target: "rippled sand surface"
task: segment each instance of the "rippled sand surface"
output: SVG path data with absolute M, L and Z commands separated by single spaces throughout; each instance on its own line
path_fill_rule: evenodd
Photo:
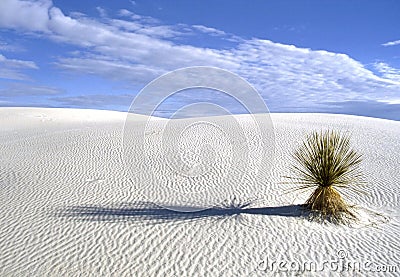
M 126 113 L 92 110 L 21 108 L 0 108 L 0 276 L 130 276 L 278 276 L 398 276 L 400 271 L 400 216 L 400 122 L 347 115 L 315 114 L 271 114 L 274 130 L 275 154 L 259 150 L 252 117 L 248 115 L 169 121 L 152 117 L 149 126 L 145 116 L 131 115 L 129 129 L 124 128 Z M 291 192 L 292 187 L 282 176 L 287 175 L 290 155 L 310 131 L 332 129 L 351 133 L 352 145 L 364 155 L 362 167 L 367 182 L 365 195 L 344 194 L 347 201 L 357 207 L 360 220 L 351 226 L 338 226 L 308 221 L 302 214 L 299 204 L 303 203 L 309 192 L 300 194 Z M 260 155 L 272 155 L 260 162 Z M 287 267 L 277 267 L 283 261 Z

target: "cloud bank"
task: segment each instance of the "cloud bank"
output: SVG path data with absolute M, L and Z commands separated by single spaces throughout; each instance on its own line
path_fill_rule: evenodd
M 400 40 L 395 40 L 397 41 L 393 41 L 387 42 L 381 45 L 384 46 L 392 46 L 399 45 L 400 44 Z

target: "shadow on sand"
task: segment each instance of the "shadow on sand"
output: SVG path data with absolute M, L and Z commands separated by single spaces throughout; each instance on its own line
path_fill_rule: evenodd
M 58 216 L 94 221 L 146 221 L 155 222 L 178 221 L 188 221 L 207 218 L 218 218 L 246 214 L 272 216 L 297 217 L 305 216 L 308 212 L 304 210 L 304 205 L 292 205 L 273 207 L 249 208 L 245 206 L 233 207 L 214 207 L 205 209 L 200 211 L 188 212 L 176 211 L 179 210 L 190 210 L 192 207 L 176 207 L 173 209 L 169 209 L 150 202 L 137 202 L 135 203 L 125 204 L 113 207 L 91 206 L 76 206 L 64 208 L 57 213 Z

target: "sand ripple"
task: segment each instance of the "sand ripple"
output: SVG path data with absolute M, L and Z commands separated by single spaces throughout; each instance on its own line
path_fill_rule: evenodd
M 206 124 L 189 125 L 184 122 L 170 126 L 170 136 L 163 137 L 164 122 L 155 120 L 153 129 L 144 134 L 132 132 L 131 143 L 134 150 L 138 136 L 144 135 L 150 153 L 150 157 L 138 156 L 133 164 L 125 165 L 122 141 L 124 114 L 104 111 L 78 111 L 43 109 L 0 109 L 0 210 L 0 276 L 272 276 L 399 276 L 400 243 L 396 235 L 400 232 L 400 173 L 400 122 L 343 115 L 287 114 L 272 114 L 275 131 L 276 153 L 275 160 L 266 160 L 262 167 L 255 163 L 257 145 L 246 144 L 246 136 L 252 133 L 251 123 L 245 115 L 239 118 L 246 128 L 228 124 L 222 130 Z M 307 220 L 302 213 L 300 205 L 308 195 L 289 193 L 291 184 L 284 184 L 281 176 L 286 174 L 289 156 L 309 131 L 333 128 L 351 132 L 353 145 L 365 155 L 363 168 L 366 173 L 368 195 L 362 196 L 347 195 L 347 201 L 357 206 L 361 221 L 354 226 L 321 225 Z M 397 266 L 397 272 L 342 271 L 278 272 L 263 268 L 269 261 L 284 261 L 297 265 L 315 261 L 319 265 L 325 261 L 370 262 L 369 271 L 379 266 Z M 163 146 L 174 145 L 174 129 L 186 132 L 179 144 L 181 152 L 172 152 L 168 165 L 158 142 L 163 142 Z M 240 153 L 250 154 L 244 164 L 231 162 L 240 160 Z M 190 213 L 178 212 L 191 208 L 198 211 Z M 220 118 L 212 124 L 222 124 L 225 118 Z M 145 118 L 138 116 L 138 127 Z

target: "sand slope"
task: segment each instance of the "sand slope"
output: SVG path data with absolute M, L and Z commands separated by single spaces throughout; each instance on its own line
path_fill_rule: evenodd
M 212 167 L 206 177 L 193 178 L 175 177 L 165 165 L 165 159 L 158 157 L 157 148 L 164 120 L 152 118 L 153 126 L 145 135 L 148 151 L 155 151 L 150 163 L 141 156 L 134 157 L 135 162 L 126 166 L 122 141 L 125 113 L 107 111 L 63 109 L 0 108 L 0 276 L 144 276 L 399 276 L 400 242 L 397 237 L 400 231 L 400 122 L 347 115 L 311 114 L 272 114 L 276 145 L 276 158 L 271 170 L 266 166 L 257 176 L 244 173 L 240 164 L 226 171 L 230 165 L 224 157 L 231 149 L 222 138 L 206 142 L 219 151 L 214 152 L 203 148 L 195 155 L 212 156 Z M 364 154 L 363 168 L 367 179 L 367 195 L 356 196 L 348 195 L 347 200 L 359 207 L 361 221 L 353 227 L 324 225 L 308 221 L 299 215 L 298 204 L 303 202 L 307 194 L 286 193 L 292 185 L 283 183 L 290 155 L 308 132 L 328 128 L 332 128 L 352 133 L 352 144 Z M 192 128 L 187 146 L 197 137 L 221 136 L 213 129 Z M 166 209 L 167 205 L 179 209 L 205 204 L 214 208 L 193 213 L 181 213 Z M 364 266 L 360 272 L 341 267 L 344 262 Z M 313 271 L 299 272 L 294 269 L 308 264 L 316 266 Z M 272 262 L 286 262 L 293 270 L 278 269 Z M 140 126 L 148 118 L 138 115 L 129 117 Z M 130 142 L 134 151 L 141 140 L 133 134 Z M 238 132 L 232 143 L 243 144 L 243 133 Z M 249 115 L 240 115 L 243 125 L 251 126 Z M 203 170 L 209 164 L 201 164 L 192 170 Z M 241 210 L 232 208 L 232 203 L 237 206 L 250 204 Z M 228 118 L 221 117 L 214 122 L 223 124 Z M 393 272 L 368 272 L 372 270 L 397 271 Z M 175 127 L 187 124 L 181 119 Z M 249 126 L 244 134 L 253 132 Z M 187 169 L 187 174 L 197 173 Z M 174 138 L 173 132 L 166 138 Z M 328 272 L 329 266 L 336 272 Z

